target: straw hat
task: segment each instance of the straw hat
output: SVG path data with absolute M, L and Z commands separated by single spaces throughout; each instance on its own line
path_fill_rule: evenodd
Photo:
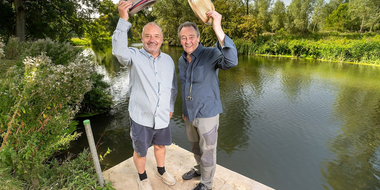
M 158 0 L 128 0 L 132 2 L 133 2 L 133 6 L 129 9 L 129 15 L 132 15 L 149 6 L 155 3 Z
M 209 0 L 188 0 L 189 3 L 191 8 L 198 18 L 202 20 L 205 24 L 210 25 L 211 25 L 212 21 L 212 19 L 206 16 L 206 14 L 208 11 L 215 10 L 213 3 Z

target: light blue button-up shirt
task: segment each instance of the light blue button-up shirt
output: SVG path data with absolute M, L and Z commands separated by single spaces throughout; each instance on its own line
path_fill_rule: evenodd
M 174 63 L 170 56 L 161 52 L 159 56 L 155 58 L 143 48 L 139 49 L 131 47 L 128 47 L 128 38 L 127 34 L 132 24 L 120 18 L 117 26 L 112 37 L 112 52 L 122 65 L 127 65 L 130 72 L 130 81 L 129 92 L 130 96 L 129 105 L 129 113 L 131 118 L 138 124 L 156 129 L 160 129 L 168 127 L 170 119 L 170 112 L 174 112 L 174 105 L 178 90 Z

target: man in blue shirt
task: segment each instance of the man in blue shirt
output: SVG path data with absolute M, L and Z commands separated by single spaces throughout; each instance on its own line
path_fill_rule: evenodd
M 159 51 L 163 41 L 163 37 L 161 29 L 156 23 L 152 22 L 145 25 L 142 32 L 141 39 L 143 45 L 142 49 L 128 47 L 128 38 L 127 33 L 132 25 L 128 22 L 129 16 L 128 11 L 132 6 L 132 1 L 120 1 L 118 8 L 120 16 L 117 27 L 112 37 L 113 55 L 116 56 L 120 63 L 129 67 L 130 77 L 130 83 L 129 92 L 130 96 L 129 105 L 129 111 L 131 127 L 130 132 L 134 150 L 133 157 L 134 163 L 139 175 L 137 182 L 140 190 L 151 190 L 152 186 L 147 177 L 145 169 L 147 150 L 150 145 L 154 144 L 154 152 L 157 164 L 157 169 L 156 176 L 169 185 L 174 185 L 176 182 L 175 178 L 165 170 L 164 164 L 165 154 L 165 145 L 170 145 L 172 141 L 169 123 L 174 111 L 174 105 L 177 93 L 177 83 L 174 62 L 170 56 Z
M 210 11 L 205 14 L 213 19 L 213 29 L 218 39 L 215 47 L 205 47 L 199 43 L 200 37 L 199 31 L 195 23 L 187 22 L 180 25 L 178 29 L 178 34 L 184 51 L 179 59 L 178 67 L 182 93 L 183 106 L 183 117 L 185 121 L 185 127 L 188 139 L 190 141 L 196 162 L 195 167 L 181 177 L 185 180 L 188 180 L 201 175 L 200 183 L 193 190 L 208 190 L 212 188 L 216 165 L 216 152 L 219 121 L 219 114 L 222 113 L 222 106 L 220 98 L 218 75 L 219 68 L 224 70 L 232 68 L 238 64 L 237 50 L 233 42 L 224 32 L 221 26 L 221 15 L 215 11 Z

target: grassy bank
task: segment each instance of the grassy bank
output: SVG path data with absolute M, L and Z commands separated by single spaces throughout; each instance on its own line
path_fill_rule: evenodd
M 279 35 L 265 36 L 261 37 L 254 42 L 250 42 L 245 40 L 239 39 L 235 40 L 235 43 L 240 54 L 251 55 L 291 56 L 293 57 L 317 59 L 325 61 L 348 62 L 375 65 L 380 65 L 380 34 L 375 34 L 371 33 L 366 35 L 356 34 L 337 34 L 333 35 L 321 34 L 317 34 L 305 36 L 299 36 Z

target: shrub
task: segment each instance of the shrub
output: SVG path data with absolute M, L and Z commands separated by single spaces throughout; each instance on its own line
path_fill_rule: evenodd
M 14 56 L 19 63 L 9 69 L 5 78 L 0 78 L 0 164 L 0 169 L 7 173 L 3 176 L 10 176 L 25 183 L 26 189 L 41 189 L 41 185 L 56 188 L 53 182 L 49 185 L 47 173 L 60 165 L 52 156 L 59 151 L 68 148 L 70 142 L 80 136 L 74 127 L 68 127 L 81 107 L 81 103 L 88 92 L 99 83 L 101 76 L 96 74 L 91 57 L 83 55 L 81 48 L 72 47 L 69 43 L 61 44 L 48 40 L 42 40 L 17 44 L 11 41 L 13 49 L 21 50 Z M 88 188 L 86 178 L 90 179 L 93 172 L 90 167 L 82 173 L 83 179 L 76 178 L 61 184 L 70 188 L 75 187 Z M 78 169 L 71 169 L 71 172 L 82 172 Z M 60 179 L 66 180 L 66 177 Z M 59 169 L 56 169 L 57 174 Z
M 71 40 L 70 38 L 70 43 L 75 46 L 90 46 L 90 40 L 86 39 L 87 38 L 82 39 L 78 38 L 72 38 Z
M 27 57 L 23 62 L 25 66 L 23 71 L 20 67 L 15 67 L 11 68 L 6 79 L 3 80 L 0 87 L 1 91 L 0 100 L 2 103 L 0 111 L 1 116 L 0 120 L 1 128 L 2 144 L 0 148 L 0 154 L 1 164 L 11 168 L 15 174 L 23 180 L 27 181 L 31 181 L 34 187 L 38 187 L 39 181 L 38 177 L 44 169 L 44 162 L 51 157 L 54 153 L 67 147 L 71 141 L 80 136 L 77 133 L 68 129 L 71 120 L 79 110 L 83 95 L 91 89 L 91 84 L 89 77 L 93 70 L 91 65 L 84 57 L 78 56 L 74 62 L 69 63 L 67 67 L 60 65 L 55 65 L 44 53 L 36 57 Z
M 22 46 L 21 42 L 20 44 L 18 38 L 10 38 L 8 41 L 8 42 L 4 49 L 6 59 L 15 59 L 19 57 L 20 50 Z

